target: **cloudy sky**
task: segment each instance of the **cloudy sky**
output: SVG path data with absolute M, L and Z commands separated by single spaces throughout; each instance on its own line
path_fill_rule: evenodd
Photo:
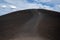
M 56 11 L 60 12 L 60 0 L 0 0 L 0 16 L 8 13 L 11 12 L 19 10 L 32 9 L 46 9 Z

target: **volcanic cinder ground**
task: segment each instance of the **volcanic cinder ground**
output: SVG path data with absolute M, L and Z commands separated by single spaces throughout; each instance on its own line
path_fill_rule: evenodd
M 47 10 L 41 9 L 26 9 L 28 10 L 18 11 L 14 12 L 6 14 L 7 15 L 0 16 L 0 40 L 59 40 L 60 36 L 59 38 L 60 28 L 60 14 L 57 12 Z

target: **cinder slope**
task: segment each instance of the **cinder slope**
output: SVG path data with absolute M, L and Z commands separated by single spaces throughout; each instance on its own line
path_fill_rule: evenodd
M 48 10 L 40 9 L 28 9 L 26 10 L 18 11 L 14 12 L 1 16 L 0 17 L 0 40 L 59 40 L 60 36 L 59 38 L 60 34 L 59 36 L 60 32 L 60 13 Z

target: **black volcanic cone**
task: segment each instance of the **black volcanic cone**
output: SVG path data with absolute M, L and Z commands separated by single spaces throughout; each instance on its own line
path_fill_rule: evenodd
M 5 15 L 0 16 L 0 40 L 60 40 L 60 13 L 58 12 L 48 10 L 42 9 L 28 9 L 26 10 L 18 11 L 10 13 L 9 13 Z

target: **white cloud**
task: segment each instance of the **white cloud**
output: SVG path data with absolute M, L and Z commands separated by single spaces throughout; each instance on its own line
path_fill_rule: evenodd
M 60 5 L 55 5 L 53 8 L 54 10 L 60 12 Z
M 3 15 L 7 13 L 19 10 L 32 9 L 46 9 L 55 11 L 59 11 L 60 13 L 60 5 L 59 4 L 53 7 L 47 6 L 48 5 L 43 5 L 40 3 L 41 4 L 33 3 L 28 3 L 27 0 L 4 0 L 7 2 L 12 4 L 14 5 L 4 5 L 0 6 L 1 7 L 6 8 L 1 10 L 0 11 L 1 12 L 0 15 Z M 59 1 L 56 2 L 57 1 L 52 0 L 53 1 L 51 2 L 51 0 L 46 1 L 48 0 L 46 0 L 42 1 L 44 0 L 37 0 L 39 1 L 43 2 L 41 1 L 45 2 L 49 2 L 50 4 L 50 2 L 53 4 L 55 2 L 57 3 Z
M 3 14 L 1 11 L 1 15 L 3 15 L 7 13 L 19 10 L 32 9 L 43 9 L 54 10 L 54 11 L 57 10 L 59 11 L 60 9 L 60 5 L 57 6 L 57 4 L 55 7 L 51 7 L 46 5 L 42 5 L 40 2 L 40 4 L 34 3 L 29 3 L 25 0 L 5 0 L 5 1 L 10 3 L 14 5 L 8 5 L 8 8 L 5 9 Z M 4 5 L 3 7 L 5 7 Z M 46 1 L 47 0 L 45 0 L 45 1 Z M 10 10 L 10 8 L 11 8 L 11 9 Z M 13 9 L 14 9 L 14 10 L 13 11 Z
M 13 9 L 18 8 L 16 6 L 12 5 L 8 5 L 9 7 Z
M 0 5 L 0 9 L 3 8 L 7 8 L 7 5 Z
M 49 6 L 45 5 L 44 4 L 43 9 L 53 10 L 53 8 Z
M 49 10 L 54 9 L 50 7 L 45 5 L 33 3 L 28 3 L 27 0 L 5 0 L 5 1 L 13 4 L 19 7 L 20 10 L 25 9 L 38 8 L 36 9 L 40 8 L 49 9 L 51 9 Z M 48 2 L 52 0 L 35 0 L 37 1 L 41 1 Z
M 56 4 L 60 4 L 60 0 L 53 0 L 49 3 Z
M 33 1 L 40 2 L 50 4 L 60 4 L 60 0 L 35 0 Z
M 4 8 L 8 7 L 5 5 L 0 6 L 3 8 Z
M 37 2 L 51 2 L 53 0 L 34 0 Z
M 60 9 L 60 5 L 56 5 L 59 7 Z

